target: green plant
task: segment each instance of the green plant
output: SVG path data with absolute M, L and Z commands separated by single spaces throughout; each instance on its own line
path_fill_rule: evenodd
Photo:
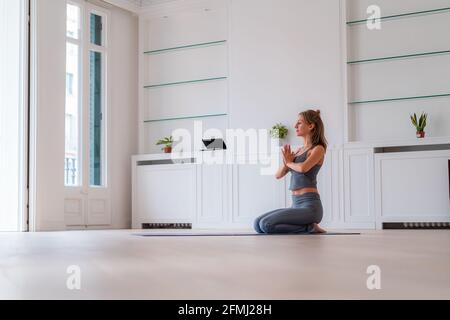
M 274 125 L 270 131 L 271 136 L 274 138 L 283 139 L 287 136 L 288 132 L 288 131 L 287 127 L 280 123 L 278 123 Z
M 165 137 L 159 140 L 156 144 L 157 145 L 165 145 L 165 147 L 172 147 L 174 141 L 172 136 L 168 136 L 170 137 Z
M 419 119 L 420 120 L 417 120 L 417 116 L 415 112 L 413 115 L 410 115 L 411 121 L 415 128 L 416 128 L 417 132 L 423 132 L 425 127 L 426 127 L 427 115 L 426 113 L 422 113 Z

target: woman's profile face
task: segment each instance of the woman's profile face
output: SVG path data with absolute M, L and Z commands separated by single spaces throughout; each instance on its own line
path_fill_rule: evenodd
M 306 136 L 311 131 L 309 127 L 311 127 L 310 126 L 303 117 L 303 116 L 300 115 L 295 125 L 296 133 L 297 136 Z

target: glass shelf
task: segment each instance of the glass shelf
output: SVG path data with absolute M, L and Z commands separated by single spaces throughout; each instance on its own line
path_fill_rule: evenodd
M 148 51 L 144 52 L 144 54 L 151 55 L 151 54 L 155 54 L 163 52 L 178 50 L 183 49 L 188 49 L 206 46 L 209 46 L 223 44 L 227 42 L 227 40 L 218 40 L 220 41 L 216 41 L 201 43 L 188 45 L 161 49 Z
M 224 80 L 228 78 L 226 77 L 217 77 L 215 78 L 211 78 L 201 79 L 191 80 L 176 82 L 159 84 L 144 86 L 145 89 L 152 88 L 167 86 L 184 84 L 193 83 L 203 82 L 219 80 Z
M 450 7 L 444 7 L 446 8 L 442 8 L 430 10 L 421 11 L 406 13 L 394 15 L 386 16 L 374 19 L 368 19 L 351 21 L 347 22 L 347 25 L 353 25 L 362 23 L 366 23 L 368 20 L 371 21 L 375 20 L 379 21 L 389 19 L 400 18 L 402 17 L 413 16 L 417 15 L 439 13 L 450 10 Z
M 400 59 L 416 57 L 426 56 L 444 54 L 449 54 L 450 50 L 444 50 L 446 51 L 441 51 L 429 52 L 412 54 L 395 56 L 385 57 L 376 58 L 360 60 L 352 61 L 347 62 L 347 64 L 356 64 L 368 62 L 372 62 L 389 60 Z
M 396 101 L 409 100 L 422 99 L 426 99 L 444 97 L 450 97 L 450 93 L 446 94 L 441 94 L 433 95 L 421 96 L 407 97 L 393 98 L 383 99 L 373 100 L 359 101 L 349 102 L 350 105 L 363 104 L 375 103 L 388 102 Z
M 188 119 L 205 118 L 212 117 L 216 117 L 227 116 L 226 112 L 221 114 L 211 114 L 203 115 L 187 116 L 179 117 L 165 118 L 157 119 L 145 120 L 144 123 L 149 123 L 165 121 L 181 120 Z

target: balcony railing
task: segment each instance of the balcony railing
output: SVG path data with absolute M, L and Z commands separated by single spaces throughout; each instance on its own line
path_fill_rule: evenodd
M 72 186 L 76 185 L 77 183 L 77 163 L 76 158 L 65 158 L 65 185 Z

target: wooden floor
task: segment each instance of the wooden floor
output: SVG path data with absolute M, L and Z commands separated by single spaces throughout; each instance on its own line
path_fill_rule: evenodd
M 117 231 L 79 231 L 46 233 L 0 233 L 0 299 L 245 299 L 450 299 L 450 231 L 364 231 L 358 236 L 313 236 L 201 237 L 140 237 L 132 235 L 137 231 L 121 230 Z M 366 284 L 368 276 L 366 268 L 372 264 L 381 268 L 381 290 L 368 290 Z M 69 276 L 66 272 L 69 265 L 78 265 L 81 271 L 81 290 L 68 290 L 66 284 Z

